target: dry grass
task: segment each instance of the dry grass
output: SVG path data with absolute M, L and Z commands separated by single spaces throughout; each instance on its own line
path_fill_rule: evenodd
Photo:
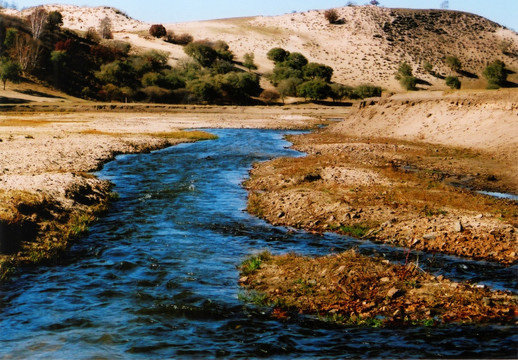
M 168 139 L 176 139 L 180 140 L 184 139 L 191 140 L 212 140 L 218 137 L 207 132 L 201 131 L 177 131 L 165 132 L 143 133 L 132 133 L 114 132 L 110 132 L 94 129 L 89 129 L 87 130 L 83 130 L 79 133 L 86 135 L 96 135 L 118 137 L 146 136 Z

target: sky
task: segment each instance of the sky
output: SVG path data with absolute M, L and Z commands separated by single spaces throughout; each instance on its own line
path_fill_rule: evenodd
M 109 6 L 117 8 L 125 12 L 130 16 L 138 20 L 155 23 L 169 23 L 235 17 L 263 15 L 279 15 L 295 11 L 299 12 L 315 9 L 324 9 L 343 6 L 347 4 L 348 0 L 145 0 L 49 0 L 7 0 L 7 3 L 16 5 L 18 9 L 45 4 L 67 4 L 83 6 Z M 446 1 L 449 5 L 448 9 L 470 12 L 480 15 L 507 27 L 518 31 L 518 0 L 383 0 L 379 0 L 381 6 L 389 7 L 414 8 L 428 9 L 433 8 L 438 9 Z M 354 2 L 359 5 L 365 4 L 369 0 L 355 0 Z

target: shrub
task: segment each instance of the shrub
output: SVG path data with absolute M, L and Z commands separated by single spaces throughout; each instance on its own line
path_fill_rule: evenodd
M 413 72 L 412 67 L 406 62 L 402 62 L 398 67 L 398 69 L 395 78 L 398 80 L 400 80 L 405 77 L 411 77 L 413 76 Z
M 332 9 L 325 11 L 324 15 L 326 20 L 331 24 L 335 24 L 338 22 L 339 16 L 336 10 L 335 9 Z
M 458 72 L 461 68 L 462 66 L 460 60 L 455 56 L 447 56 L 446 59 L 446 63 L 449 68 L 453 71 Z
M 505 69 L 505 63 L 499 60 L 496 60 L 485 68 L 483 72 L 483 76 L 488 80 L 488 88 L 494 89 L 499 87 L 504 86 L 507 80 L 507 72 Z
M 381 97 L 382 93 L 382 88 L 378 86 L 370 85 L 361 85 L 357 87 L 356 87 L 353 92 L 353 96 L 361 98 L 377 97 Z
M 335 83 L 330 85 L 331 89 L 329 96 L 334 100 L 332 101 L 340 101 L 344 99 L 345 98 L 351 98 L 353 95 L 353 88 L 350 86 L 343 85 L 341 84 Z
M 165 28 L 162 24 L 152 24 L 149 30 L 149 34 L 154 37 L 159 38 L 163 37 L 167 35 L 167 32 Z
M 445 80 L 446 85 L 450 87 L 452 89 L 460 89 L 461 85 L 461 83 L 458 77 L 456 76 L 447 76 Z
M 185 46 L 193 42 L 193 38 L 190 34 L 184 33 L 185 34 L 176 35 L 172 32 L 168 32 L 165 41 L 166 41 L 173 44 Z
M 171 91 L 157 86 L 149 86 L 142 89 L 142 91 L 146 96 L 146 102 L 161 103 L 165 103 L 170 102 L 171 95 Z
M 425 62 L 423 68 L 424 66 L 424 69 L 427 73 L 432 74 L 433 74 L 433 65 L 429 62 Z
M 409 90 L 416 90 L 417 80 L 417 78 L 413 76 L 404 76 L 399 79 L 401 85 L 404 89 Z
M 270 104 L 274 102 L 280 98 L 280 93 L 275 90 L 271 90 L 267 89 L 262 92 L 259 97 L 260 97 L 261 100 L 267 104 Z
M 257 68 L 256 64 L 254 62 L 254 54 L 252 53 L 246 53 L 244 56 L 243 66 L 247 68 L 249 71 L 254 70 L 258 69 Z
M 101 41 L 101 37 L 97 31 L 94 27 L 91 27 L 87 29 L 85 36 L 86 40 L 98 43 Z

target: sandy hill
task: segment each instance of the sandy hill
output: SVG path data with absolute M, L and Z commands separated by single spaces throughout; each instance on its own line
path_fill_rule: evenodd
M 340 24 L 330 24 L 324 17 L 324 9 L 272 17 L 237 18 L 184 23 L 164 24 L 168 30 L 178 34 L 189 33 L 196 39 L 225 40 L 239 59 L 246 53 L 253 52 L 261 73 L 271 71 L 273 65 L 265 56 L 272 47 L 282 47 L 288 50 L 301 52 L 312 61 L 327 64 L 335 69 L 334 81 L 354 85 L 372 83 L 396 91 L 402 89 L 393 77 L 399 63 L 406 61 L 413 66 L 415 76 L 422 80 L 420 87 L 426 89 L 444 89 L 444 76 L 452 74 L 445 62 L 445 57 L 449 55 L 457 56 L 462 62 L 461 80 L 464 88 L 484 88 L 486 84 L 482 76 L 483 69 L 489 62 L 499 59 L 505 62 L 509 68 L 518 71 L 518 34 L 480 16 L 456 11 L 395 9 L 371 6 L 349 6 L 336 9 L 340 18 Z M 108 7 L 85 7 L 54 5 L 46 5 L 47 10 L 58 10 L 64 15 L 64 27 L 83 31 L 91 27 L 97 27 L 101 19 L 108 16 L 112 21 L 115 38 L 130 42 L 135 50 L 153 48 L 170 52 L 171 63 L 185 57 L 182 47 L 151 38 L 147 33 L 150 25 L 130 18 L 121 11 Z M 438 76 L 429 75 L 423 68 L 425 62 L 432 63 Z M 512 74 L 510 78 L 511 82 L 518 82 L 518 75 Z M 26 15 L 32 10 L 27 8 L 20 15 Z

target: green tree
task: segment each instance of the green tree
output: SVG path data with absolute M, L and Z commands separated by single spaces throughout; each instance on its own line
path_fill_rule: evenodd
M 324 80 L 326 82 L 330 82 L 331 78 L 333 74 L 333 69 L 329 66 L 317 63 L 308 63 L 304 68 L 304 75 L 306 78 L 311 80 L 320 79 Z
M 55 31 L 60 29 L 63 24 L 63 18 L 62 14 L 58 11 L 52 11 L 48 13 L 47 22 L 47 27 L 49 31 Z
M 292 77 L 290 78 L 284 79 L 280 81 L 277 87 L 277 89 L 279 93 L 283 103 L 284 103 L 286 97 L 292 96 L 293 97 L 297 96 L 297 87 L 302 83 L 302 79 L 301 79 L 297 77 Z
M 446 63 L 447 65 L 452 71 L 457 72 L 462 68 L 462 65 L 458 57 L 454 56 L 447 56 L 446 59 Z
M 289 54 L 283 64 L 293 69 L 299 70 L 303 70 L 303 69 L 308 63 L 308 61 L 306 57 L 300 53 L 296 52 Z
M 331 89 L 328 83 L 322 80 L 318 79 L 316 80 L 312 80 L 305 82 L 298 86 L 297 90 L 298 94 L 306 99 L 308 98 L 312 100 L 319 100 L 327 98 L 329 96 Z
M 219 40 L 210 46 L 216 51 L 218 58 L 227 61 L 231 62 L 234 58 L 234 54 L 231 51 L 229 46 L 225 41 Z
M 247 68 L 249 71 L 253 70 L 257 70 L 257 67 L 255 63 L 254 64 L 254 59 L 255 57 L 253 53 L 246 53 L 244 56 L 243 66 Z
M 210 67 L 215 62 L 218 57 L 218 52 L 211 47 L 203 43 L 199 42 L 192 42 L 184 47 L 184 52 L 189 56 L 198 62 L 201 66 L 206 67 Z
M 132 65 L 131 61 L 123 61 L 117 60 L 113 62 L 101 66 L 101 70 L 95 73 L 95 76 L 101 81 L 106 84 L 111 83 L 117 85 L 121 87 L 125 86 L 132 87 L 136 87 L 139 81 L 137 79 L 137 73 Z
M 406 62 L 404 62 L 399 65 L 398 70 L 395 76 L 396 79 L 400 81 L 401 86 L 407 90 L 416 90 L 417 80 L 418 79 L 413 76 L 413 71 L 411 66 Z
M 14 47 L 18 34 L 18 30 L 14 28 L 8 28 L 6 31 L 5 39 L 4 41 L 4 45 L 6 49 L 10 49 Z
M 401 77 L 399 81 L 400 81 L 401 86 L 407 90 L 416 90 L 417 88 L 417 78 L 413 76 L 403 76 L 405 77 Z
M 275 63 L 275 64 L 284 62 L 286 60 L 290 53 L 287 51 L 281 48 L 273 48 L 267 52 L 267 58 Z
M 412 67 L 406 62 L 402 62 L 398 67 L 398 69 L 395 77 L 398 81 L 399 80 L 404 77 L 406 77 L 413 76 L 413 72 Z
M 270 80 L 275 87 L 283 80 L 293 78 L 298 78 L 302 83 L 303 76 L 303 72 L 300 70 L 291 68 L 287 66 L 283 63 L 279 63 L 281 64 L 276 65 L 273 72 L 270 76 Z
M 69 57 L 66 50 L 56 50 L 52 51 L 50 59 L 53 66 L 53 70 L 54 86 L 58 87 L 62 87 L 63 83 L 63 79 L 65 78 L 66 66 Z
M 507 78 L 508 74 L 505 68 L 505 63 L 499 60 L 496 60 L 485 68 L 483 72 L 483 76 L 488 80 L 488 88 L 497 88 L 505 85 Z
M 6 60 L 0 63 L 0 78 L 3 83 L 3 88 L 5 91 L 7 81 L 11 81 L 13 83 L 19 83 L 21 79 L 21 67 L 18 63 L 8 60 Z
M 187 84 L 187 89 L 193 93 L 200 101 L 205 101 L 209 103 L 215 102 L 221 95 L 219 90 L 210 80 L 206 79 L 198 79 L 193 81 L 192 81 Z
M 452 89 L 460 89 L 461 85 L 461 83 L 458 77 L 456 76 L 447 76 L 445 80 L 446 85 Z

